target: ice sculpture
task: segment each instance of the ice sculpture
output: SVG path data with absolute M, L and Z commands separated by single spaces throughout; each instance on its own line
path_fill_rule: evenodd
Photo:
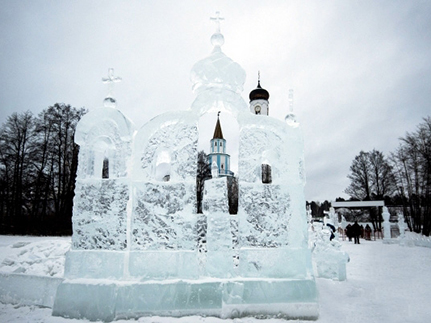
M 387 207 L 385 206 L 383 206 L 382 215 L 383 221 L 384 219 L 383 226 L 383 238 L 382 242 L 385 243 L 392 243 L 396 242 L 396 241 L 392 239 L 391 227 L 391 223 L 389 222 L 390 216 L 390 214 Z
M 324 225 L 320 222 L 314 222 L 310 233 L 309 240 L 312 250 L 312 255 L 314 270 L 317 277 L 341 281 L 346 280 L 347 276 L 346 265 L 350 259 L 347 253 L 341 250 L 341 245 L 338 239 L 338 234 L 336 234 L 338 227 L 335 223 L 338 223 L 338 217 L 335 212 L 335 211 L 331 206 L 329 214 L 329 218 L 325 220 Z M 335 216 L 337 220 L 333 220 Z M 335 228 L 335 232 L 333 232 L 333 228 Z M 331 234 L 333 238 L 331 240 Z
M 318 316 L 317 292 L 311 262 L 311 253 L 308 247 L 307 222 L 303 189 L 305 182 L 302 136 L 297 122 L 284 122 L 268 116 L 257 116 L 250 113 L 241 95 L 245 77 L 245 71 L 221 51 L 224 39 L 218 22 L 223 19 L 216 15 L 217 31 L 211 38 L 214 48 L 210 56 L 196 63 L 190 73 L 196 98 L 189 110 L 169 112 L 156 117 L 135 132 L 133 125 L 116 108 L 114 99 L 110 93 L 102 108 L 91 112 L 81 120 L 77 128 L 77 143 L 81 146 L 73 220 L 73 247 L 67 255 L 64 281 L 58 288 L 53 311 L 54 315 L 105 321 L 149 315 L 207 315 L 230 318 L 252 315 L 312 319 Z M 234 114 L 240 126 L 239 163 L 239 209 L 237 215 L 228 215 L 226 178 L 214 173 L 214 178 L 206 182 L 203 200 L 203 215 L 196 214 L 196 186 L 198 122 L 203 113 L 224 110 Z M 200 253 L 198 247 L 199 236 L 204 227 L 206 232 L 206 253 Z M 262 182 L 262 164 L 271 173 L 272 183 Z M 117 81 L 110 70 L 109 85 Z

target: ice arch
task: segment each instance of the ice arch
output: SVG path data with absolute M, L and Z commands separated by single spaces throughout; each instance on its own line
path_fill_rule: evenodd
M 131 155 L 131 144 L 133 135 L 135 130 L 132 122 L 125 117 L 120 111 L 115 108 L 103 107 L 89 112 L 79 121 L 75 134 L 75 141 L 80 147 L 78 170 L 77 174 L 78 178 L 102 178 L 103 159 L 108 157 L 109 163 L 109 174 L 110 178 L 125 177 L 127 174 L 127 168 Z

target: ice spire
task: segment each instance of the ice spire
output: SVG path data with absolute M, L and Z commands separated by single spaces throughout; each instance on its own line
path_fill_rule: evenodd
M 115 108 L 116 106 L 116 101 L 114 97 L 113 90 L 114 83 L 122 82 L 122 78 L 115 76 L 114 75 L 114 69 L 109 67 L 108 72 L 108 77 L 106 78 L 102 78 L 102 82 L 106 84 L 108 84 L 108 93 L 105 99 L 104 100 L 104 107 L 111 107 Z
M 220 25 L 220 21 L 224 20 L 224 18 L 220 17 L 220 13 L 218 10 L 215 15 L 217 16 L 213 17 L 210 17 L 210 20 L 214 21 L 216 25 L 216 32 L 212 35 L 211 40 L 212 45 L 214 46 L 214 50 L 220 51 L 221 50 L 220 48 L 224 43 L 224 37 L 221 33 Z
M 296 117 L 296 116 L 293 111 L 293 89 L 289 89 L 288 99 L 289 109 L 288 113 L 285 118 L 285 121 L 289 124 L 294 124 L 297 122 Z
M 293 113 L 293 89 L 289 89 L 288 102 L 289 100 L 289 113 Z

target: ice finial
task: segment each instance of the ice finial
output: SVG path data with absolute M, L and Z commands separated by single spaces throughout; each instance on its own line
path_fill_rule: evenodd
M 293 89 L 289 89 L 288 101 L 289 103 L 289 112 L 292 113 L 293 113 Z
M 113 94 L 113 87 L 114 83 L 120 82 L 122 80 L 120 77 L 114 76 L 114 69 L 109 67 L 108 72 L 108 77 L 106 78 L 102 78 L 102 82 L 106 84 L 108 84 L 108 92 L 107 96 L 104 100 L 104 106 L 107 107 L 111 107 L 115 108 L 116 106 L 116 101 Z
M 285 120 L 288 124 L 293 124 L 297 123 L 295 114 L 293 112 L 293 89 L 289 89 L 288 99 L 289 107 L 289 113 L 286 115 Z
M 216 48 L 219 49 L 224 43 L 224 37 L 221 33 L 220 26 L 220 21 L 224 20 L 224 18 L 220 17 L 220 13 L 218 10 L 216 13 L 216 17 L 210 17 L 210 20 L 214 21 L 216 24 L 216 32 L 212 35 L 211 40 L 212 45 Z

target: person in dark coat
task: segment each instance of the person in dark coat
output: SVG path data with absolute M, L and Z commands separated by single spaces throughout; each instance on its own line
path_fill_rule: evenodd
M 361 232 L 361 228 L 356 220 L 354 224 L 350 229 L 353 237 L 354 237 L 355 244 L 359 244 L 360 242 L 359 243 Z
M 347 238 L 348 236 L 349 241 L 352 241 L 352 235 L 351 228 L 352 228 L 351 224 L 348 224 L 346 227 L 345 231 Z

